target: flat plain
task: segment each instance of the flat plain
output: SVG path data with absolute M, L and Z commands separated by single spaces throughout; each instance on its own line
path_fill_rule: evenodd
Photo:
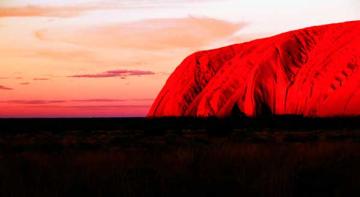
M 95 118 L 73 119 L 0 119 L 0 196 L 7 196 L 219 196 L 360 196 L 360 133 L 359 118 L 346 118 L 308 119 L 300 117 L 273 117 L 264 119 L 233 118 L 229 119 L 164 118 L 160 119 L 132 118 Z

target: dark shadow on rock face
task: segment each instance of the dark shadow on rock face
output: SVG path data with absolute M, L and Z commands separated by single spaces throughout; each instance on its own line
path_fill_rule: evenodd
M 262 102 L 258 104 L 256 111 L 256 115 L 259 117 L 271 117 L 273 115 L 271 109 L 266 103 Z
M 272 115 L 273 114 L 271 109 L 267 102 L 268 98 L 267 97 L 266 91 L 263 87 L 261 90 L 261 93 L 257 92 L 254 97 L 255 101 L 255 105 L 256 115 L 258 117 L 271 117 Z
M 240 109 L 238 105 L 234 105 L 231 112 L 231 117 L 236 118 L 241 118 L 246 116 Z
M 272 117 L 273 115 L 271 108 L 264 102 L 257 101 L 256 112 L 256 116 L 259 117 L 264 118 L 268 117 Z M 230 117 L 238 119 L 239 118 L 243 118 L 247 117 L 245 113 L 241 111 L 241 110 L 237 104 L 235 105 L 234 105 L 231 111 L 231 113 Z

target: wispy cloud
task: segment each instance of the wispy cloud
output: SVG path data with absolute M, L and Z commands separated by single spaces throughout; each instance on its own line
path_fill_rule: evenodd
M 121 108 L 147 108 L 150 106 L 148 105 L 128 105 L 124 104 L 126 105 L 79 105 L 65 106 L 63 107 L 70 108 L 76 108 L 87 109 L 92 110 L 97 109 L 101 110 L 105 108 L 118 108 L 116 109 Z
M 128 100 L 124 99 L 79 99 L 77 100 L 71 100 L 71 102 L 90 102 L 88 103 L 97 102 L 123 102 Z
M 22 85 L 30 85 L 30 83 L 28 82 L 22 82 L 18 84 Z
M 0 85 L 0 90 L 13 90 L 13 88 L 11 88 L 4 86 Z
M 153 99 L 144 98 L 126 99 L 119 99 L 99 98 L 93 98 L 91 99 L 81 99 L 61 100 L 43 100 L 39 99 L 33 100 L 7 100 L 0 101 L 0 103 L 12 104 L 29 105 L 41 105 L 58 104 L 62 103 L 66 104 L 77 103 L 103 103 L 114 103 L 133 102 L 152 101 Z
M 79 14 L 84 11 L 90 10 L 93 8 L 88 7 L 80 6 L 82 7 L 68 6 L 67 7 L 61 6 L 50 7 L 40 6 L 35 6 L 27 5 L 29 6 L 5 7 L 0 7 L 0 17 L 39 17 L 43 16 L 50 17 L 70 17 L 75 16 Z
M 155 73 L 151 71 L 139 70 L 113 70 L 109 71 L 106 71 L 101 73 L 89 74 L 84 74 L 68 76 L 68 77 L 79 78 L 102 78 L 119 77 L 124 78 L 130 76 L 137 76 L 150 75 L 154 75 Z
M 38 77 L 40 78 L 33 78 L 34 81 L 42 81 L 51 80 L 48 78 L 44 78 Z
M 0 103 L 15 104 L 34 105 L 40 105 L 49 104 L 64 103 L 68 101 L 64 100 L 8 100 L 6 101 L 0 101 Z
M 149 1 L 148 3 L 143 2 L 129 1 L 126 2 L 122 1 L 106 1 L 92 2 L 72 3 L 72 1 L 67 2 L 59 4 L 52 2 L 51 1 L 52 5 L 48 4 L 34 2 L 28 5 L 13 5 L 11 6 L 7 5 L 0 7 L 0 17 L 72 17 L 80 15 L 84 12 L 90 11 L 105 10 L 133 9 L 143 8 L 147 8 L 163 6 L 176 6 L 176 4 L 170 3 L 170 4 L 165 1 L 160 3 L 158 2 Z
M 150 105 L 134 104 L 130 104 L 110 105 L 58 105 L 54 104 L 56 105 L 35 105 L 27 106 L 33 108 L 52 109 L 74 109 L 82 111 L 86 111 L 90 112 L 95 111 L 113 110 L 115 112 L 120 112 L 121 109 L 126 111 L 129 110 L 133 111 L 134 110 L 143 109 L 145 114 L 150 107 Z
M 188 18 L 149 19 L 135 22 L 106 25 L 86 28 L 71 29 L 66 31 L 59 29 L 55 30 L 51 29 L 38 31 L 34 33 L 37 38 L 44 40 L 60 41 L 75 44 L 95 47 L 128 48 L 135 48 L 143 50 L 149 50 L 179 48 L 194 48 L 208 45 L 216 41 L 230 36 L 245 25 L 242 23 L 236 23 L 210 18 L 186 17 Z

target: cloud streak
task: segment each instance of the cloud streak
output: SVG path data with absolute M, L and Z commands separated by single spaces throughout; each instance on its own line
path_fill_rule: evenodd
M 60 41 L 68 43 L 94 47 L 123 48 L 129 48 L 145 50 L 166 50 L 174 48 L 192 48 L 201 47 L 230 36 L 245 25 L 242 23 L 236 23 L 210 18 L 187 17 L 187 18 L 150 19 L 127 23 L 113 24 L 84 28 L 74 29 L 65 31 L 49 29 L 36 31 L 34 34 L 39 40 Z
M 67 101 L 63 100 L 9 100 L 5 101 L 0 101 L 0 103 L 13 104 L 30 105 L 36 105 L 53 104 L 64 103 Z
M 13 90 L 13 88 L 11 88 L 4 86 L 0 85 L 0 90 Z
M 51 80 L 49 78 L 33 78 L 34 81 L 42 81 Z
M 124 104 L 126 105 L 78 105 L 66 106 L 63 107 L 67 108 L 74 108 L 87 109 L 92 110 L 96 109 L 101 110 L 105 108 L 136 108 L 148 108 L 151 106 L 149 105 L 128 105 Z
M 71 100 L 71 102 L 85 102 L 89 103 L 104 102 L 123 102 L 128 100 L 124 99 L 78 99 L 76 100 Z
M 89 74 L 84 74 L 68 76 L 68 77 L 77 78 L 107 78 L 118 77 L 125 78 L 129 76 L 139 76 L 150 75 L 154 75 L 155 73 L 151 71 L 137 70 L 113 70 L 109 71 L 106 71 L 101 73 Z
M 35 6 L 27 5 L 29 6 L 7 7 L 0 7 L 0 17 L 71 17 L 79 15 L 80 13 L 85 11 L 94 9 L 94 8 L 82 6 L 83 7 L 67 6 L 68 7 L 61 6 L 51 7 L 39 6 Z
M 6 100 L 0 101 L 0 103 L 10 104 L 25 105 L 44 105 L 55 104 L 59 104 L 80 103 L 117 103 L 133 101 L 137 102 L 146 101 L 151 101 L 154 99 L 146 99 L 148 98 L 140 99 L 142 98 L 136 99 L 114 99 L 100 98 L 97 98 L 93 99 L 82 99 L 62 100 L 42 100 L 38 99 L 34 100 Z

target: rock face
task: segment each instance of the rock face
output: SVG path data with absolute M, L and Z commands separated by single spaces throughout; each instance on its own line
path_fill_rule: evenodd
M 346 116 L 360 115 L 360 21 L 349 22 L 312 27 L 285 33 L 271 37 L 211 50 L 197 52 L 189 56 L 180 64 L 169 78 L 148 113 L 148 117 L 177 116 L 190 116 L 205 117 L 212 116 L 223 117 L 243 114 L 251 117 L 274 114 L 279 115 L 299 115 L 315 117 Z

